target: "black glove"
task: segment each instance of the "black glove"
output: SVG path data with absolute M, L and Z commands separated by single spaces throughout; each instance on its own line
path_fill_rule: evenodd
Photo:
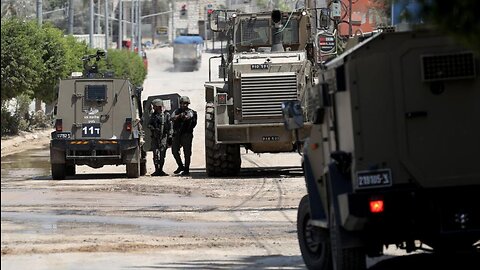
M 172 146 L 172 138 L 170 137 L 168 138 L 167 139 L 167 146 L 170 147 Z

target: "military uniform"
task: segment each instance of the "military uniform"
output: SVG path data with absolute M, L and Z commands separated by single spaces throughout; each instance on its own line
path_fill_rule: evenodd
M 193 130 L 196 125 L 196 112 L 188 107 L 190 101 L 188 97 L 182 96 L 180 99 L 181 107 L 177 109 L 173 112 L 171 117 L 173 125 L 172 153 L 176 161 L 178 168 L 174 172 L 175 174 L 182 173 L 182 175 L 189 175 L 189 169 L 191 160 L 192 148 L 193 134 Z M 184 159 L 185 159 L 183 164 L 180 154 L 180 150 L 183 146 Z
M 149 122 L 147 127 L 151 130 L 152 136 L 152 142 L 153 160 L 155 167 L 155 171 L 151 176 L 163 176 L 167 175 L 163 170 L 164 163 L 165 161 L 166 151 L 172 139 L 172 127 L 170 119 L 170 114 L 165 112 L 162 110 L 155 110 L 151 113 Z M 162 106 L 163 108 L 163 101 L 158 99 L 152 100 L 152 105 L 159 107 Z

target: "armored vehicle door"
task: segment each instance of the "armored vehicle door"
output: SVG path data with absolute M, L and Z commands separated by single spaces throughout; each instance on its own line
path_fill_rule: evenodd
M 162 99 L 164 106 L 164 111 L 170 114 L 181 105 L 179 103 L 180 95 L 176 93 L 172 94 L 169 94 L 150 96 L 147 99 L 143 101 L 143 120 L 142 118 L 144 128 L 145 136 L 144 135 L 145 142 L 143 145 L 143 151 L 151 151 L 151 137 L 152 135 L 150 129 L 147 127 L 150 120 L 150 115 L 153 111 L 153 106 L 152 108 L 151 102 L 155 99 Z
M 127 80 L 113 79 L 97 79 L 93 80 L 74 80 L 74 87 L 75 91 L 72 97 L 73 112 L 72 137 L 78 139 L 131 139 L 131 133 L 124 130 L 125 125 L 127 120 L 135 121 L 136 115 L 134 105 L 130 96 L 130 85 Z
M 403 102 L 402 117 L 404 121 L 404 138 L 400 147 L 403 160 L 409 171 L 414 174 L 424 187 L 432 186 L 461 185 L 471 183 L 480 176 L 480 166 L 478 166 L 478 156 L 480 148 L 480 80 L 475 71 L 475 58 L 472 52 L 459 51 L 451 48 L 449 52 L 441 51 L 434 53 L 430 50 L 427 54 L 420 51 L 412 50 L 402 56 L 402 71 L 403 76 L 401 90 Z M 411 67 L 413 66 L 420 66 L 419 70 Z

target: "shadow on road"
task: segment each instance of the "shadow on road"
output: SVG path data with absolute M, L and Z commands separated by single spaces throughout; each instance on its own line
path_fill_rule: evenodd
M 271 166 L 267 167 L 261 167 L 241 168 L 240 172 L 237 176 L 225 177 L 221 178 L 229 178 L 236 179 L 240 178 L 244 179 L 255 178 L 261 178 L 265 177 L 270 178 L 278 178 L 303 177 L 303 171 L 301 166 Z M 208 178 L 212 177 L 207 176 L 205 168 L 191 168 L 190 171 L 190 176 L 197 179 Z
M 424 270 L 428 269 L 469 270 L 478 270 L 480 267 L 480 253 L 470 254 L 444 255 L 422 253 L 424 254 L 414 254 L 397 257 L 391 257 L 381 261 L 369 268 L 369 270 Z
M 301 256 L 291 256 L 271 255 L 269 256 L 250 256 L 242 258 L 239 260 L 217 260 L 213 261 L 209 260 L 196 260 L 183 262 L 179 262 L 148 266 L 144 265 L 134 266 L 129 268 L 152 269 L 201 269 L 205 270 L 230 269 L 240 269 L 244 270 L 249 269 L 261 270 L 272 269 L 289 269 L 293 270 L 302 269 L 306 269 Z
M 141 265 L 129 267 L 134 269 L 138 268 L 145 269 L 239 269 L 256 269 L 260 270 L 273 269 L 306 269 L 301 256 L 291 256 L 271 255 L 269 256 L 251 256 L 242 258 L 238 260 L 217 260 L 213 261 L 209 260 L 197 260 L 154 265 Z M 479 254 L 444 255 L 428 254 L 413 254 L 397 257 L 387 257 L 383 260 L 368 268 L 370 270 L 424 270 L 428 269 L 469 270 L 479 269 L 480 261 Z

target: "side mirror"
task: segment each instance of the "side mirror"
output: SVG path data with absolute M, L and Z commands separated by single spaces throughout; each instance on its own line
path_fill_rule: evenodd
M 304 124 L 303 110 L 299 101 L 297 100 L 292 100 L 290 101 L 286 101 L 282 103 L 282 113 L 284 120 L 284 124 L 287 130 L 293 130 L 301 128 L 305 125 Z
M 215 10 L 209 15 L 209 19 L 210 29 L 215 32 L 225 32 L 227 29 L 227 11 L 223 10 Z
M 330 13 L 330 9 L 326 8 L 318 8 L 320 9 L 316 9 L 316 13 L 317 29 L 321 30 L 322 29 L 324 30 L 329 28 L 331 24 Z
M 135 88 L 135 94 L 137 97 L 141 97 L 141 93 L 143 92 L 143 88 L 142 86 L 138 86 L 136 87 Z

